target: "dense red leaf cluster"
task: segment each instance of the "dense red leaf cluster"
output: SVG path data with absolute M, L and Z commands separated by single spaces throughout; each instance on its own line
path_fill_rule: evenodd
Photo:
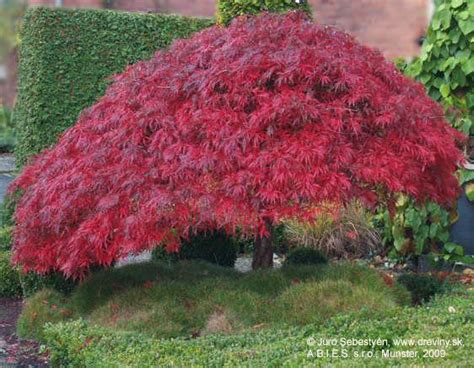
M 239 227 L 249 234 L 265 234 L 265 222 L 278 220 L 286 216 L 305 216 L 315 205 L 324 201 L 344 202 L 357 197 L 373 203 L 396 192 L 406 192 L 421 200 L 428 198 L 438 202 L 452 201 L 458 193 L 458 184 L 453 174 L 462 155 L 457 145 L 464 138 L 445 122 L 442 108 L 426 96 L 422 86 L 406 78 L 378 52 L 360 45 L 350 36 L 335 29 L 314 24 L 302 14 L 291 13 L 283 16 L 267 14 L 259 17 L 235 20 L 229 28 L 214 26 L 187 40 L 175 42 L 168 51 L 160 51 L 151 60 L 138 63 L 116 77 L 103 98 L 82 113 L 77 124 L 63 135 L 56 146 L 40 155 L 20 175 L 10 189 L 24 192 L 16 210 L 15 262 L 38 272 L 59 270 L 70 276 L 82 276 L 92 264 L 108 265 L 127 254 L 162 245 L 172 252 L 179 247 L 179 239 L 193 231 L 218 228 L 232 231 Z

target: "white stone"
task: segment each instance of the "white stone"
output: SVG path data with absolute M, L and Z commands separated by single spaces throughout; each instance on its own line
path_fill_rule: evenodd
M 150 251 L 145 251 L 138 254 L 131 254 L 127 256 L 127 257 L 117 262 L 115 266 L 117 268 L 122 267 L 126 265 L 133 264 L 144 263 L 150 261 L 152 256 L 152 252 Z

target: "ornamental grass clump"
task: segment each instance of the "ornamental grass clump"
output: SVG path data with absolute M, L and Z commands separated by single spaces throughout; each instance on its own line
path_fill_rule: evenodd
M 305 221 L 300 221 L 293 219 L 285 220 L 285 235 L 292 247 L 302 247 L 319 250 L 331 257 L 350 259 L 364 257 L 377 251 L 382 248 L 382 242 L 380 234 L 374 225 L 374 216 L 358 202 L 352 202 L 345 206 L 332 206 L 329 204 L 322 206 L 321 211 L 315 218 Z
M 442 108 L 426 95 L 422 86 L 404 76 L 378 52 L 359 44 L 350 36 L 333 28 L 314 24 L 303 13 L 269 14 L 236 20 L 228 27 L 214 26 L 155 54 L 153 59 L 135 64 L 116 77 L 103 98 L 82 113 L 76 125 L 64 133 L 57 145 L 39 155 L 13 183 L 9 192 L 22 191 L 15 215 L 14 261 L 25 269 L 43 273 L 58 270 L 69 276 L 83 277 L 92 265 L 107 266 L 130 253 L 161 246 L 171 252 L 179 250 L 180 241 L 199 231 L 220 230 L 256 236 L 253 267 L 269 267 L 272 263 L 271 229 L 284 218 L 310 219 L 318 205 L 325 202 L 347 203 L 358 197 L 368 205 L 390 202 L 398 192 L 409 194 L 421 202 L 429 199 L 441 203 L 449 203 L 458 195 L 459 186 L 454 174 L 458 162 L 463 159 L 459 146 L 465 138 L 445 122 Z

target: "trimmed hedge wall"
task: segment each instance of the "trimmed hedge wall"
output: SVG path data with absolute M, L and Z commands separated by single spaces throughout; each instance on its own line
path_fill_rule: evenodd
M 266 11 L 281 13 L 291 10 L 301 10 L 305 12 L 310 16 L 312 16 L 312 11 L 310 5 L 308 4 L 308 0 L 261 0 L 218 0 L 217 11 L 217 19 L 220 24 L 228 25 L 233 18 L 246 14 L 257 14 Z
M 17 162 L 19 166 L 24 165 L 28 157 L 38 153 L 56 142 L 58 135 L 75 123 L 81 110 L 93 104 L 105 91 L 110 75 L 120 72 L 128 65 L 152 56 L 156 50 L 168 46 L 174 39 L 186 37 L 213 24 L 214 20 L 174 16 L 119 12 L 104 10 L 79 10 L 36 7 L 28 10 L 21 33 L 18 100 L 14 117 L 18 132 L 18 144 L 16 150 Z

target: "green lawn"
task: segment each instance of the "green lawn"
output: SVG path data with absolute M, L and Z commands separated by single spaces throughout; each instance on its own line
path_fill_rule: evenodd
M 204 262 L 184 261 L 176 264 L 160 262 L 129 266 L 119 269 L 106 270 L 96 274 L 76 289 L 70 297 L 66 298 L 52 291 L 44 290 L 28 300 L 18 323 L 18 330 L 21 336 L 41 339 L 43 324 L 48 321 L 60 321 L 82 317 L 88 322 L 121 331 L 142 333 L 154 338 L 166 338 L 200 336 L 218 332 L 237 333 L 251 329 L 324 322 L 328 318 L 339 313 L 359 310 L 363 308 L 373 312 L 394 310 L 409 300 L 408 293 L 399 287 L 387 287 L 380 275 L 374 270 L 345 263 L 334 265 L 295 267 L 239 274 L 232 269 L 219 267 Z

